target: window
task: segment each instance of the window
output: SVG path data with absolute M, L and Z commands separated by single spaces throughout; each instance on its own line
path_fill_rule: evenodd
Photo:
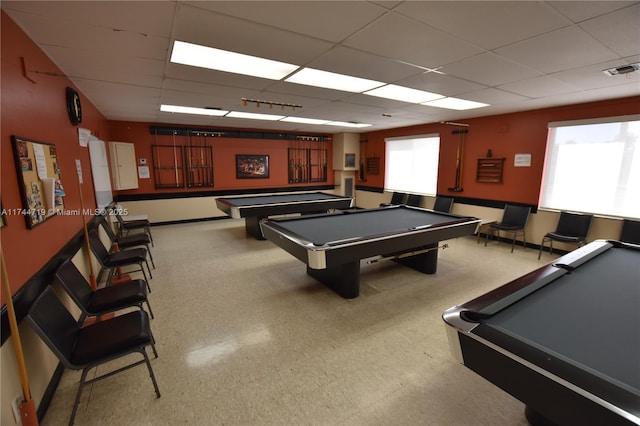
M 539 207 L 560 210 L 567 210 L 612 216 L 640 218 L 640 115 L 567 122 L 549 123 L 549 129 Z
M 440 138 L 438 134 L 420 135 L 405 137 L 385 138 L 385 190 L 392 191 L 414 193 L 430 195 L 435 195 L 437 191 L 437 184 Z

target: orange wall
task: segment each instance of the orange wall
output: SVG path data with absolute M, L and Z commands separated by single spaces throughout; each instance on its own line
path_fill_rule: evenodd
M 1 147 L 1 191 L 2 207 L 8 211 L 23 208 L 11 140 L 11 134 L 37 141 L 56 144 L 62 183 L 67 195 L 64 199 L 66 209 L 80 209 L 80 200 L 75 168 L 75 159 L 81 159 L 85 184 L 82 188 L 85 207 L 95 208 L 95 199 L 91 179 L 88 149 L 79 146 L 76 126 L 71 125 L 66 110 L 66 86 L 74 86 L 54 63 L 28 38 L 2 10 L 1 19 Z M 28 231 L 23 216 L 8 215 L 6 219 L 8 226 L 1 229 L 2 250 L 6 261 L 9 280 L 13 293 L 33 275 L 83 227 L 79 216 L 59 216 L 51 218 Z M 80 94 L 83 107 L 83 121 L 81 125 L 103 138 L 108 137 L 108 125 L 104 117 Z M 23 72 L 22 57 L 28 73 Z
M 66 191 L 65 206 L 66 210 L 81 209 L 75 169 L 75 159 L 80 159 L 84 174 L 82 193 L 85 208 L 95 208 L 95 200 L 91 179 L 88 149 L 78 146 L 77 127 L 70 124 L 65 107 L 65 88 L 74 85 L 17 26 L 3 11 L 1 17 L 1 148 L 0 155 L 2 175 L 0 195 L 4 209 L 18 209 L 22 207 L 10 136 L 16 135 L 56 145 L 59 155 L 59 166 L 62 171 L 61 179 Z M 640 96 L 623 99 L 464 120 L 470 127 L 465 139 L 462 184 L 464 191 L 456 196 L 537 204 L 546 140 L 547 122 L 639 113 Z M 286 166 L 288 141 L 278 140 L 216 138 L 212 143 L 214 147 L 214 191 L 254 188 L 280 188 L 289 186 Z M 57 216 L 28 231 L 23 217 L 7 216 L 8 226 L 1 229 L 2 247 L 8 265 L 9 279 L 14 293 L 75 235 L 82 229 L 82 222 L 78 216 Z M 441 148 L 438 193 L 447 194 L 447 189 L 455 184 L 456 151 L 460 135 L 451 135 L 452 127 L 440 124 L 426 124 L 407 128 L 373 132 L 363 135 L 362 139 L 367 139 L 367 154 L 380 156 L 382 169 L 380 175 L 369 175 L 363 185 L 376 188 L 384 187 L 384 137 L 438 132 L 441 136 Z M 172 136 L 156 137 L 149 132 L 150 123 L 122 122 L 108 122 L 80 92 L 83 108 L 83 126 L 104 141 L 134 142 L 138 158 L 146 157 L 151 168 L 151 144 L 172 144 Z M 235 154 L 265 154 L 270 156 L 271 177 L 263 180 L 235 179 Z M 476 159 L 484 155 L 490 147 L 495 157 L 507 157 L 503 184 L 475 183 Z M 152 179 L 140 180 L 140 189 L 121 192 L 125 194 L 155 194 L 177 190 L 155 190 Z M 516 153 L 532 153 L 532 166 L 528 168 L 513 168 L 513 158 Z M 334 175 L 330 171 L 327 184 L 334 184 Z M 329 142 L 328 160 L 333 159 Z M 201 187 L 182 191 L 202 191 Z
M 447 190 L 455 185 L 457 147 L 461 136 L 450 133 L 458 127 L 441 124 L 429 124 L 397 129 L 374 132 L 363 135 L 363 139 L 367 139 L 366 150 L 369 156 L 375 155 L 381 157 L 381 170 L 379 175 L 369 175 L 363 185 L 382 188 L 384 184 L 384 138 L 420 134 L 439 133 L 441 138 L 438 185 L 438 193 L 443 195 L 452 194 L 462 197 L 537 204 L 543 168 L 547 134 L 547 126 L 548 122 L 636 114 L 640 113 L 640 96 L 620 99 L 485 117 L 456 121 L 462 123 L 469 124 L 469 131 L 464 138 L 462 181 L 463 192 L 453 193 Z M 506 157 L 502 184 L 475 182 L 477 158 L 486 156 L 487 149 L 491 149 L 494 157 Z M 519 153 L 531 154 L 531 167 L 514 167 L 514 156 Z
M 262 188 L 302 187 L 315 184 L 322 185 L 334 185 L 334 176 L 330 172 L 327 182 L 323 182 L 300 184 L 288 184 L 288 148 L 291 141 L 283 140 L 231 138 L 218 137 L 214 138 L 208 137 L 206 143 L 213 147 L 214 187 L 155 189 L 153 176 L 152 145 L 174 145 L 174 137 L 169 135 L 155 135 L 150 133 L 150 126 L 169 127 L 181 127 L 170 125 L 160 125 L 156 123 L 124 122 L 110 122 L 110 129 L 111 140 L 134 143 L 137 159 L 146 158 L 151 174 L 151 179 L 139 179 L 139 188 L 135 190 L 129 190 L 119 191 L 118 194 L 147 194 L 182 191 L 190 192 L 231 190 L 235 189 Z M 268 179 L 236 179 L 236 154 L 269 155 L 270 175 Z M 175 136 L 175 144 L 185 146 L 189 143 L 186 136 Z M 328 143 L 328 168 L 331 171 L 331 143 Z M 197 143 L 204 143 L 204 139 L 198 139 Z M 311 136 L 315 134 L 304 133 Z

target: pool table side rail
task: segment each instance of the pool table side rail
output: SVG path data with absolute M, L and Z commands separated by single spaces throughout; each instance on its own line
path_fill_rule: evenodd
M 579 364 L 574 365 L 546 351 L 527 345 L 507 334 L 481 323 L 483 317 L 511 305 L 519 299 L 570 272 L 582 263 L 581 258 L 592 259 L 614 247 L 620 247 L 640 251 L 640 247 L 614 241 L 598 240 L 559 258 L 551 264 L 546 265 L 468 302 L 452 307 L 442 314 L 452 355 L 456 360 L 538 411 L 551 410 L 557 419 L 582 410 L 588 424 L 595 424 L 597 418 L 607 418 L 607 424 L 640 424 L 640 397 L 636 391 L 621 387 L 596 375 L 583 375 L 584 371 Z M 541 396 L 524 389 L 512 386 L 515 382 L 499 371 L 492 371 L 483 364 L 486 360 L 502 371 L 507 365 L 525 375 L 527 379 L 518 381 L 530 387 L 536 387 L 533 383 L 538 382 L 550 387 L 564 403 L 559 405 L 575 404 L 572 409 L 536 406 Z M 584 411 L 585 400 L 596 404 Z M 506 302 L 501 301 L 513 293 L 517 295 Z M 483 358 L 484 362 L 477 362 L 478 353 Z M 464 353 L 473 351 L 472 357 Z
M 229 216 L 236 219 L 247 217 L 264 217 L 281 214 L 316 212 L 325 211 L 331 209 L 350 209 L 353 205 L 353 198 L 336 196 L 331 196 L 330 198 L 322 199 L 311 199 L 293 202 L 289 201 L 244 205 L 237 205 L 233 202 L 233 198 L 216 198 L 216 204 L 217 208 Z
M 473 234 L 480 223 L 480 219 L 470 218 L 452 220 L 445 226 L 427 226 L 416 229 L 409 229 L 402 233 L 388 233 L 326 243 L 322 245 L 317 245 L 298 234 L 290 232 L 276 220 L 265 222 L 261 224 L 265 237 L 314 269 L 324 269 L 330 266 L 342 264 L 352 261 L 365 259 L 377 256 L 384 256 L 402 253 L 423 248 L 442 241 Z

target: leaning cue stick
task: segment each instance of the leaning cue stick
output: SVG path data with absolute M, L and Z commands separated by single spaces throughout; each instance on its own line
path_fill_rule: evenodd
M 79 194 L 81 211 L 80 215 L 82 219 L 86 253 L 88 266 L 89 266 L 89 275 L 91 286 L 94 291 L 97 290 L 97 283 L 95 275 L 93 269 L 93 265 L 91 257 L 91 251 L 89 238 L 87 225 L 86 220 L 84 214 L 84 205 L 83 200 L 82 189 L 80 180 L 81 178 L 80 171 L 78 171 L 77 179 Z
M 20 420 L 23 426 L 37 426 L 38 422 L 35 405 L 30 392 L 29 383 L 23 351 L 11 293 L 7 270 L 1 246 L 0 248 L 0 267 L 2 270 L 2 284 L 4 295 L 6 302 L 8 318 L 11 332 L 11 338 L 14 348 L 23 395 L 23 401 L 19 404 Z

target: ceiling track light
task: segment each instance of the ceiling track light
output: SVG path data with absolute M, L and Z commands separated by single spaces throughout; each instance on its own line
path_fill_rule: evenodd
M 247 106 L 248 103 L 253 103 L 259 108 L 261 104 L 268 105 L 271 110 L 275 104 L 275 106 L 280 106 L 283 111 L 285 107 L 291 108 L 293 112 L 298 108 L 302 108 L 302 105 L 270 101 L 261 100 L 246 98 L 241 98 L 243 106 Z

